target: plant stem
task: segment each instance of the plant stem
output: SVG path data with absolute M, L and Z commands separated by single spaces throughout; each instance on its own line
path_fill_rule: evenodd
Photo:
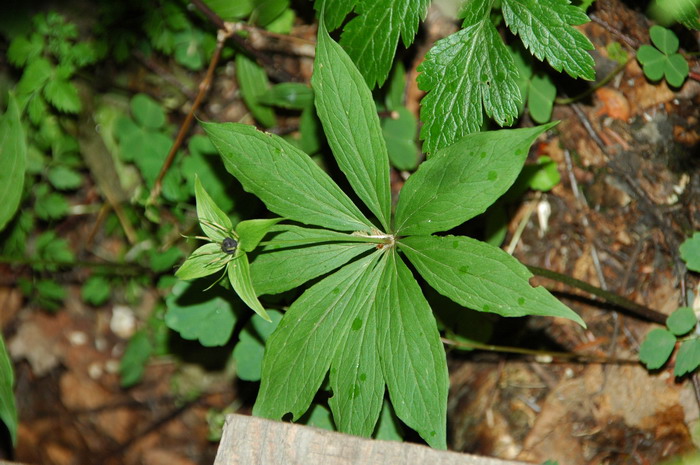
M 36 258 L 14 257 L 0 256 L 0 263 L 11 265 L 18 265 L 37 266 L 44 267 L 48 266 L 61 267 L 67 267 L 104 268 L 109 269 L 116 274 L 137 275 L 142 274 L 147 270 L 151 270 L 138 264 L 126 263 L 98 262 L 86 261 L 59 261 Z
M 613 304 L 626 310 L 640 318 L 660 324 L 666 324 L 667 315 L 637 303 L 612 292 L 604 290 L 588 283 L 566 275 L 550 270 L 534 266 L 526 266 L 533 274 L 560 282 L 572 287 L 577 288 L 601 298 L 607 302 Z
M 558 98 L 554 99 L 556 104 L 567 105 L 578 101 L 586 97 L 598 89 L 602 87 L 614 78 L 617 74 L 623 70 L 629 61 L 631 61 L 631 58 L 624 63 L 619 64 L 614 70 L 603 79 L 583 92 L 577 95 L 572 97 Z

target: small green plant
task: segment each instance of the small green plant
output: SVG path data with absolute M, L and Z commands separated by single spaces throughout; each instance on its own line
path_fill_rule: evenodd
M 304 153 L 277 136 L 262 133 L 250 126 L 233 123 L 202 123 L 227 168 L 247 190 L 260 198 L 270 210 L 283 218 L 307 225 L 279 224 L 265 229 L 273 237 L 262 243 L 258 237 L 245 247 L 241 223 L 234 229 L 228 219 L 210 205 L 208 212 L 200 211 L 203 192 L 197 195 L 199 223 L 212 242 L 199 248 L 177 273 L 186 278 L 214 272 L 232 266 L 248 267 L 245 253 L 256 253 L 250 268 L 250 290 L 259 295 L 282 293 L 319 277 L 288 309 L 266 343 L 261 373 L 261 386 L 253 413 L 278 420 L 290 412 L 296 421 L 305 413 L 327 375 L 333 396 L 328 400 L 338 430 L 364 436 L 371 436 L 380 415 L 386 387 L 397 416 L 434 447 L 445 448 L 448 379 L 445 353 L 431 309 L 405 259 L 409 260 L 421 276 L 439 292 L 465 307 L 506 316 L 540 315 L 566 317 L 583 324 L 582 319 L 541 287 L 530 287 L 530 273 L 512 257 L 498 248 L 463 236 L 436 236 L 481 213 L 511 186 L 521 169 L 532 141 L 551 126 L 471 134 L 436 152 L 405 183 L 392 216 L 389 186 L 389 160 L 375 104 L 361 74 L 345 51 L 330 39 L 321 22 L 312 83 L 317 112 L 336 160 L 355 192 L 376 219 L 372 220 Z M 246 303 L 262 316 L 256 299 L 241 292 L 244 273 L 230 283 Z M 228 254 L 222 241 L 228 237 L 239 241 L 240 254 Z
M 669 316 L 666 322 L 666 328 L 657 328 L 650 331 L 640 347 L 639 359 L 650 370 L 660 369 L 669 360 L 677 343 L 680 342 L 680 346 L 677 352 L 674 375 L 679 377 L 694 371 L 700 366 L 700 332 L 697 325 L 697 318 L 695 312 L 690 307 L 680 307 Z M 684 241 L 680 248 L 681 256 L 691 271 L 700 272 L 700 232 L 696 232 L 692 237 Z
M 681 54 L 677 53 L 679 48 L 679 41 L 674 32 L 661 26 L 656 25 L 651 27 L 650 32 L 651 39 L 654 46 L 648 45 L 642 45 L 637 52 L 637 60 L 642 64 L 644 73 L 647 78 L 653 81 L 657 81 L 665 77 L 666 81 L 671 85 L 675 87 L 680 87 L 688 76 L 689 72 L 689 67 L 687 62 Z

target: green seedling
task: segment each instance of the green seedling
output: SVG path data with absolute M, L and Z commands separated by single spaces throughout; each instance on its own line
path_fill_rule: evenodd
M 644 73 L 647 78 L 653 81 L 657 81 L 665 77 L 666 81 L 671 85 L 675 87 L 680 87 L 688 76 L 689 72 L 689 67 L 687 61 L 677 52 L 679 48 L 679 40 L 673 31 L 656 25 L 651 27 L 650 32 L 651 39 L 654 46 L 646 45 L 642 45 L 637 52 L 637 60 L 642 64 Z

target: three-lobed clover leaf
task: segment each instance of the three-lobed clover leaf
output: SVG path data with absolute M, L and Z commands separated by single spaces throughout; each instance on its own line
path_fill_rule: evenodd
M 670 359 L 677 342 L 681 341 L 679 349 L 676 355 L 676 360 L 674 370 L 674 376 L 679 377 L 696 370 L 700 365 L 700 337 L 695 333 L 687 335 L 696 328 L 698 322 L 694 310 L 688 307 L 680 307 L 667 317 L 666 328 L 656 328 L 649 332 L 640 347 L 639 357 L 641 362 L 650 370 L 659 369 Z
M 643 66 L 644 73 L 651 81 L 657 81 L 665 77 L 668 83 L 675 87 L 680 87 L 688 76 L 689 72 L 689 67 L 687 61 L 677 52 L 679 48 L 679 41 L 675 34 L 670 30 L 660 26 L 656 25 L 651 27 L 650 32 L 651 40 L 655 47 L 646 44 L 641 46 L 637 53 L 637 59 Z
M 316 280 L 288 309 L 266 343 L 260 389 L 253 413 L 278 420 L 290 413 L 294 422 L 303 416 L 326 378 L 333 395 L 328 401 L 338 430 L 367 437 L 374 432 L 387 391 L 397 416 L 433 447 L 446 448 L 446 413 L 449 384 L 446 357 L 434 315 L 406 260 L 440 293 L 462 305 L 507 316 L 544 315 L 569 318 L 583 325 L 581 318 L 542 288 L 529 285 L 530 272 L 514 258 L 497 248 L 466 237 L 432 235 L 452 228 L 481 213 L 511 186 L 521 170 L 532 142 L 550 126 L 472 134 L 438 151 L 410 177 L 401 190 L 394 215 L 391 206 L 388 153 L 371 93 L 350 57 L 329 36 L 321 20 L 312 83 L 317 112 L 337 164 L 364 207 L 359 208 L 309 156 L 277 136 L 237 123 L 203 123 L 204 129 L 221 155 L 227 170 L 239 180 L 244 189 L 260 198 L 271 212 L 304 225 L 278 225 L 268 230 L 270 235 L 251 264 L 251 281 L 257 293 L 278 293 Z
M 178 278 L 186 280 L 207 276 L 226 268 L 229 280 L 234 290 L 246 304 L 265 320 L 271 320 L 257 298 L 251 279 L 247 252 L 254 250 L 264 236 L 281 218 L 242 221 L 238 224 L 235 231 L 230 219 L 214 202 L 204 188 L 198 178 L 195 178 L 195 193 L 198 218 L 202 229 L 210 242 L 200 247 L 193 252 L 176 272 Z

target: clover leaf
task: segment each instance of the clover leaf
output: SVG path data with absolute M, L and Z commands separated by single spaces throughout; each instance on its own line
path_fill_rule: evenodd
M 679 40 L 671 30 L 656 25 L 651 27 L 650 32 L 651 40 L 655 47 L 646 44 L 641 46 L 637 53 L 637 59 L 643 67 L 644 74 L 652 81 L 657 81 L 665 76 L 667 82 L 674 87 L 680 87 L 688 76 L 689 72 L 689 67 L 687 61 L 677 52 L 679 48 Z

